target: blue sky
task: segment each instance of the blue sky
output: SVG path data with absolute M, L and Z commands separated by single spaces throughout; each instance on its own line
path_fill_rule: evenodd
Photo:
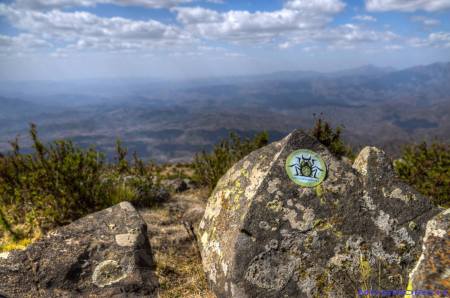
M 0 1 L 0 80 L 53 80 L 118 77 L 189 78 L 264 73 L 283 70 L 305 70 L 330 71 L 370 64 L 400 68 L 416 65 L 450 60 L 450 0 L 260 0 L 248 1 L 226 0 L 16 0 L 12 1 Z

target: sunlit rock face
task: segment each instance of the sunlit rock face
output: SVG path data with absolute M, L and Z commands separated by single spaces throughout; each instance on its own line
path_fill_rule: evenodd
M 442 296 L 449 295 L 450 287 L 450 209 L 447 209 L 436 216 L 431 220 L 427 224 L 425 236 L 423 240 L 423 250 L 418 262 L 410 274 L 410 280 L 408 288 L 412 290 L 432 290 L 436 295 L 439 290 Z M 446 294 L 443 293 L 446 289 Z
M 427 221 L 440 211 L 422 196 L 396 178 L 389 160 L 380 149 L 365 147 L 352 165 L 335 157 L 315 139 L 299 131 L 294 131 L 282 140 L 255 151 L 237 163 L 222 177 L 210 198 L 200 228 L 200 245 L 204 268 L 212 288 L 218 297 L 354 297 L 358 290 L 375 289 L 406 289 L 409 271 L 413 268 L 422 251 L 422 241 Z M 289 178 L 286 169 L 286 160 L 290 154 L 299 149 L 311 150 L 321 156 L 326 165 L 326 178 L 320 185 L 311 188 L 299 186 Z
M 152 297 L 156 297 L 157 281 L 154 272 L 154 263 L 150 246 L 147 236 L 147 228 L 145 223 L 131 204 L 126 201 L 112 207 L 77 220 L 69 225 L 59 228 L 22 251 L 14 251 L 0 258 L 0 297 Z

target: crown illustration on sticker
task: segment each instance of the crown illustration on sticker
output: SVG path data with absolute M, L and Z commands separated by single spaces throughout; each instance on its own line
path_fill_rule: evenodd
M 285 168 L 288 175 L 291 180 L 295 183 L 301 186 L 306 187 L 314 187 L 322 183 L 326 176 L 327 170 L 326 165 L 321 156 L 317 153 L 313 151 L 306 149 L 301 149 L 293 151 L 286 160 Z

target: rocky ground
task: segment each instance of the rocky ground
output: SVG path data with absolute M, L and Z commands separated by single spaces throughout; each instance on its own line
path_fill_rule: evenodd
M 118 297 L 130 297 L 120 291 L 136 297 L 188 298 L 193 297 L 216 297 L 209 289 L 205 274 L 203 270 L 196 234 L 198 225 L 203 215 L 208 195 L 208 190 L 193 186 L 189 181 L 178 178 L 165 178 L 163 183 L 171 193 L 151 208 L 136 209 L 126 202 L 87 216 L 67 226 L 61 227 L 38 240 L 24 250 L 17 250 L 0 254 L 0 297 L 67 297 L 88 296 L 92 294 L 96 297 L 111 297 L 121 292 Z M 100 284 L 92 283 L 90 278 L 104 264 L 104 260 L 116 266 L 113 272 L 108 272 L 102 275 L 108 276 L 108 281 Z M 145 275 L 153 277 L 148 282 L 148 291 L 142 280 Z M 140 262 L 144 253 L 149 253 L 153 256 L 144 258 L 148 263 Z M 146 274 L 146 270 L 151 270 L 152 274 Z M 143 226 L 145 220 L 147 228 Z M 20 268 L 15 265 L 22 264 Z
M 175 194 L 167 201 L 162 203 L 159 207 L 150 209 L 143 209 L 139 211 L 142 217 L 148 225 L 148 233 L 156 264 L 156 271 L 160 285 L 159 297 L 163 298 L 186 297 L 197 297 L 202 298 L 215 297 L 213 293 L 209 290 L 205 275 L 203 270 L 199 252 L 196 242 L 195 231 L 203 213 L 208 193 L 203 189 L 194 189 Z
M 354 163 L 335 159 L 321 144 L 298 132 L 282 141 L 254 152 L 235 165 L 219 182 L 206 207 L 209 191 L 195 186 L 189 179 L 189 169 L 178 166 L 167 167 L 163 173 L 163 186 L 170 191 L 170 195 L 163 196 L 155 207 L 138 209 L 125 202 L 86 216 L 66 226 L 60 227 L 23 249 L 0 254 L 0 297 L 82 297 L 206 297 L 351 297 L 359 291 L 378 289 L 410 289 L 434 292 L 448 289 L 449 243 L 449 210 L 432 207 L 428 200 L 395 178 L 390 162 L 384 153 L 376 148 L 368 147 L 361 151 Z M 312 189 L 300 188 L 284 174 L 286 155 L 296 148 L 313 148 L 327 163 L 327 179 L 320 185 Z

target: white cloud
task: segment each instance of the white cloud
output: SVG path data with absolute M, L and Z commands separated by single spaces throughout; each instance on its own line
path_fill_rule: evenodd
M 210 23 L 219 22 L 223 21 L 223 16 L 218 12 L 213 10 L 207 9 L 200 7 L 180 7 L 172 10 L 177 12 L 177 18 L 181 23 L 188 24 L 193 24 Z
M 334 29 L 323 32 L 316 37 L 316 38 L 320 40 L 324 40 L 328 41 L 337 46 L 348 46 L 353 44 L 362 43 L 385 42 L 391 41 L 399 37 L 396 34 L 390 31 L 379 31 L 363 29 L 357 25 L 351 24 L 345 24 Z
M 237 42 L 242 41 L 255 41 L 266 42 L 270 41 L 274 38 L 284 34 L 314 29 L 318 28 L 322 28 L 331 20 L 331 16 L 343 10 L 346 5 L 339 0 L 291 0 L 285 2 L 284 6 L 278 10 L 267 12 L 258 11 L 254 12 L 233 10 L 226 12 L 220 13 L 216 11 L 199 7 L 178 7 L 173 9 L 177 14 L 177 20 L 185 26 L 190 32 L 194 32 L 199 36 L 203 38 L 218 39 L 224 39 Z
M 431 33 L 425 38 L 419 38 L 415 37 L 408 40 L 407 42 L 410 46 L 418 48 L 425 47 L 446 48 L 450 48 L 450 32 L 446 32 L 440 31 L 442 32 L 437 32 Z
M 182 4 L 191 2 L 194 0 L 17 0 L 15 3 L 16 7 L 41 10 L 58 8 L 73 7 L 90 7 L 94 6 L 98 4 L 112 4 L 122 6 L 137 6 L 151 8 L 164 8 L 171 7 Z
M 111 4 L 121 6 L 134 6 L 150 8 L 168 8 L 177 6 L 183 4 L 202 1 L 211 3 L 220 4 L 224 3 L 223 0 L 16 0 L 15 5 L 16 7 L 29 9 L 40 10 L 59 9 L 69 7 L 91 7 L 95 6 L 99 4 Z
M 292 46 L 296 44 L 316 43 L 320 44 L 324 44 L 332 48 L 352 49 L 365 44 L 379 44 L 388 43 L 399 38 L 399 36 L 390 31 L 379 31 L 367 29 L 354 24 L 346 24 L 326 30 L 320 30 L 309 32 L 308 34 L 295 36 L 289 40 L 288 45 Z
M 375 17 L 368 15 L 357 15 L 352 18 L 353 19 L 360 21 L 375 22 L 377 19 Z
M 212 58 L 210 57 L 217 58 L 221 57 L 224 58 L 234 58 L 245 57 L 245 54 L 238 52 L 222 47 L 199 45 L 187 51 L 179 52 L 181 51 L 176 51 L 169 53 L 169 57 L 187 57 L 185 56 L 193 57 L 203 57 L 201 58 L 207 57 Z
M 107 18 L 103 18 L 87 12 L 64 12 L 57 10 L 45 11 L 28 10 L 18 9 L 14 7 L 0 4 L 0 14 L 6 17 L 13 26 L 26 32 L 31 36 L 37 39 L 48 40 L 54 41 L 54 43 L 63 44 L 68 48 L 81 50 L 86 49 L 104 49 L 109 50 L 128 49 L 148 49 L 171 45 L 178 45 L 193 43 L 192 37 L 185 31 L 173 25 L 167 25 L 154 20 L 141 21 L 128 19 L 119 17 Z
M 225 57 L 234 58 L 238 58 L 245 57 L 245 55 L 241 53 L 235 52 L 226 52 L 225 55 Z
M 0 53 L 7 53 L 11 54 L 21 52 L 28 52 L 32 51 L 34 52 L 38 50 L 47 48 L 52 45 L 45 40 L 37 38 L 30 34 L 23 33 L 16 36 L 9 36 L 0 34 Z
M 448 48 L 450 47 L 450 32 L 438 32 L 434 33 L 431 33 L 428 37 L 429 40 L 432 45 L 438 46 L 442 46 Z
M 440 21 L 436 19 L 429 18 L 422 16 L 415 16 L 411 18 L 412 20 L 412 21 L 420 23 L 424 26 L 428 27 L 440 25 Z
M 411 12 L 419 10 L 429 11 L 430 12 L 450 9 L 450 0 L 366 0 L 366 9 L 369 11 L 379 11 L 377 12 L 386 11 L 398 11 Z
M 389 51 L 394 51 L 403 49 L 404 47 L 400 45 L 395 44 L 393 45 L 387 45 L 383 48 Z
M 284 42 L 280 44 L 277 46 L 281 49 L 286 49 L 291 47 L 293 45 L 289 42 Z
M 300 11 L 312 12 L 316 14 L 319 13 L 325 13 L 334 14 L 339 12 L 343 10 L 346 4 L 337 0 L 290 0 L 285 2 L 285 7 L 288 9 Z
M 188 7 L 182 6 L 172 7 L 170 11 L 176 15 L 177 23 L 168 24 L 154 20 L 136 20 L 119 17 L 101 17 L 85 11 L 68 12 L 57 9 L 35 9 L 45 7 L 88 6 L 106 2 L 121 5 L 134 5 L 158 7 L 164 3 L 169 6 L 182 3 L 204 1 L 221 3 L 217 0 L 48 0 L 19 0 L 11 5 L 0 4 L 0 16 L 6 17 L 10 24 L 22 33 L 16 37 L 0 36 L 0 51 L 4 52 L 22 48 L 24 52 L 39 48 L 47 48 L 56 57 L 64 57 L 76 52 L 110 52 L 131 53 L 138 52 L 143 55 L 165 51 L 169 54 L 192 56 L 212 55 L 227 57 L 238 57 L 242 55 L 236 46 L 233 51 L 209 46 L 211 41 L 229 42 L 234 45 L 240 43 L 261 47 L 266 46 L 286 49 L 300 44 L 304 52 L 308 49 L 331 48 L 352 49 L 369 45 L 376 45 L 381 49 L 394 50 L 402 46 L 423 47 L 442 47 L 450 43 L 448 33 L 438 32 L 431 34 L 426 38 L 417 38 L 403 39 L 388 29 L 376 30 L 360 23 L 335 26 L 330 25 L 332 18 L 346 7 L 342 0 L 286 0 L 281 8 L 273 11 L 257 11 L 253 12 L 242 10 L 219 11 L 200 7 Z M 418 16 L 411 19 L 429 26 L 435 24 L 437 20 Z M 360 21 L 373 22 L 377 19 L 370 15 L 356 15 L 352 19 Z M 368 0 L 368 2 L 384 2 L 381 0 Z M 384 1 L 393 4 L 394 0 Z

